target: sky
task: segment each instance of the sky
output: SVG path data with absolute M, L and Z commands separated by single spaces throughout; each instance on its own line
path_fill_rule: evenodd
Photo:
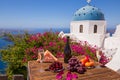
M 87 5 L 87 1 L 85 0 L 0 0 L 0 28 L 35 28 L 69 28 L 70 24 L 70 23 L 72 20 L 73 15 L 76 11 L 78 9 L 82 7 Z M 107 22 L 107 27 L 112 27 L 112 28 L 116 27 L 116 25 L 120 24 L 120 0 L 92 0 L 91 3 L 91 5 L 101 9 L 101 10 L 104 14 L 105 18 Z

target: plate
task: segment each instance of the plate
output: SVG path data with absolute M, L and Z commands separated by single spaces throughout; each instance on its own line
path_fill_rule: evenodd
M 55 70 L 45 69 L 45 71 L 49 71 L 57 73 L 65 70 L 65 68 L 61 68 L 63 69 Z
M 59 72 L 64 71 L 64 68 L 58 70 L 54 70 L 54 72 L 58 73 Z
M 92 67 L 85 67 L 88 69 L 92 69 L 96 67 L 94 66 L 90 66 Z

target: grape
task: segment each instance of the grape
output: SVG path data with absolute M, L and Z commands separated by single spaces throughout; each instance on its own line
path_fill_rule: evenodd
M 81 74 L 83 74 L 86 70 L 85 66 L 81 64 L 83 63 L 79 62 L 77 58 L 75 57 L 73 57 L 69 59 L 68 64 L 69 64 L 67 68 L 68 68 L 69 71 L 73 72 L 77 72 Z
M 54 62 L 49 66 L 49 70 L 57 71 L 58 70 L 63 69 L 62 63 L 60 62 L 54 61 L 56 62 Z
M 79 67 L 77 70 L 78 73 L 83 74 L 85 72 L 82 67 Z
M 74 66 L 78 63 L 80 62 L 76 59 L 78 58 L 73 57 L 69 59 L 68 63 L 69 65 Z
M 68 70 L 72 72 L 74 72 L 74 70 L 75 72 L 74 67 L 68 66 Z

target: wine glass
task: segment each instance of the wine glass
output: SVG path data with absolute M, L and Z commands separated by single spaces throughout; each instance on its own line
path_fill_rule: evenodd
M 42 68 L 42 63 L 44 59 L 44 49 L 38 49 L 38 55 L 40 59 L 40 72 L 44 72 L 44 70 Z
M 100 51 L 98 49 L 96 52 L 96 56 L 98 60 L 97 61 L 99 62 L 101 58 L 100 53 Z M 99 65 L 97 65 L 96 68 L 101 68 L 101 66 Z
M 98 60 L 99 63 L 101 57 L 100 54 L 99 50 L 96 51 L 96 56 Z

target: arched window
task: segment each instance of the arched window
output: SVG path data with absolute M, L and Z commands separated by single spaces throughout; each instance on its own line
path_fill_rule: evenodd
M 83 33 L 83 25 L 80 25 L 80 27 L 79 32 L 82 33 Z
M 94 33 L 97 33 L 97 25 L 94 25 Z

